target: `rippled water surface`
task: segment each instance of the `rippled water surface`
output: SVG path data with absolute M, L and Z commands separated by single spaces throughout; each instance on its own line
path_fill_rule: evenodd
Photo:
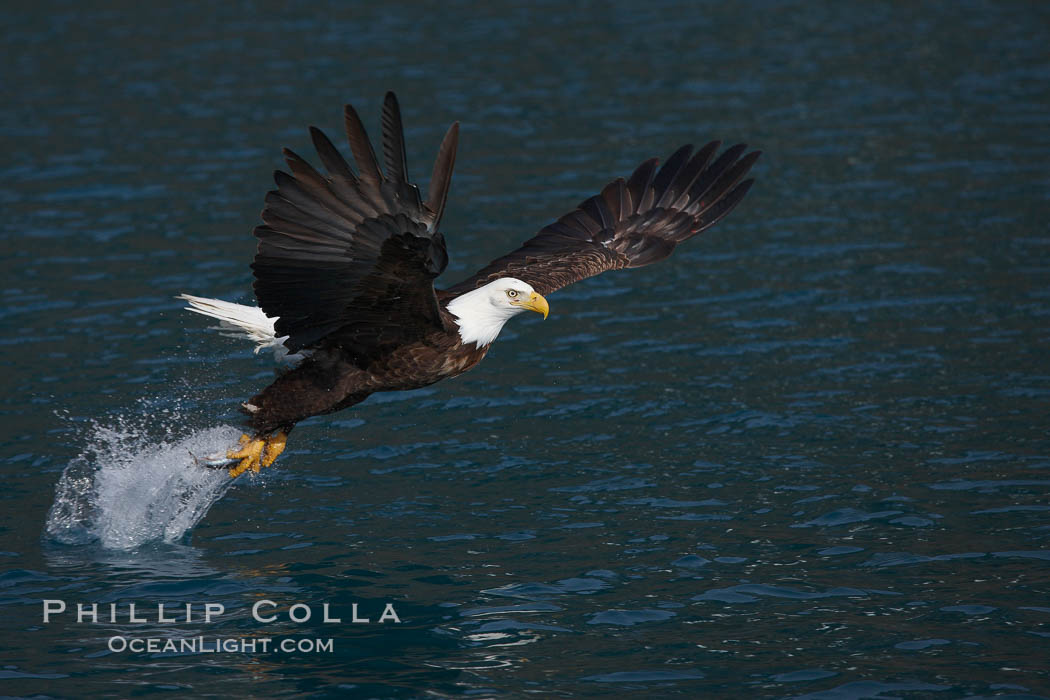
M 755 3 L 633 3 L 399 7 L 359 3 L 289 7 L 272 2 L 154 5 L 35 2 L 3 18 L 2 206 L 2 509 L 0 513 L 0 686 L 4 695 L 41 696 L 571 697 L 575 696 L 884 698 L 1050 697 L 1050 364 L 1047 359 L 1050 312 L 1050 13 L 1043 3 Z M 170 498 L 173 461 L 235 435 L 236 405 L 273 377 L 269 361 L 178 309 L 180 291 L 248 302 L 254 226 L 282 146 L 309 153 L 308 123 L 338 134 L 341 104 L 355 102 L 374 132 L 384 90 L 401 95 L 412 172 L 424 180 L 446 125 L 462 120 L 461 149 L 444 228 L 453 260 L 443 281 L 462 279 L 645 158 L 715 137 L 763 148 L 754 190 L 729 218 L 658 266 L 599 277 L 552 295 L 552 317 L 515 319 L 477 370 L 421 391 L 373 397 L 355 410 L 303 423 L 277 467 L 225 491 L 196 476 L 177 487 L 219 499 L 187 536 L 164 539 L 157 518 L 192 523 L 195 504 Z M 199 637 L 333 640 L 333 651 L 186 653 L 110 651 L 108 639 Z M 104 469 L 88 512 L 64 510 L 66 530 L 45 529 L 52 506 L 82 469 Z M 42 599 L 120 605 L 117 621 L 79 624 L 70 613 L 43 624 Z M 195 606 L 191 622 L 158 623 L 156 605 Z M 275 622 L 254 621 L 251 606 L 263 598 L 277 603 Z M 289 606 L 311 606 L 309 622 L 290 622 Z M 226 609 L 208 624 L 199 617 L 207 602 Z M 130 602 L 147 609 L 145 623 L 128 621 Z M 402 622 L 377 622 L 389 602 Z M 324 603 L 342 623 L 321 622 Z

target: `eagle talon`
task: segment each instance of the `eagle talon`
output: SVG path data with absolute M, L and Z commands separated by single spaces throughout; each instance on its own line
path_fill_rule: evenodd
M 264 453 L 261 459 L 261 466 L 266 467 L 270 466 L 280 455 L 285 450 L 287 439 L 287 433 L 283 432 L 278 432 L 267 440 Z
M 235 478 L 246 471 L 250 469 L 256 473 L 261 469 L 260 460 L 265 444 L 264 440 L 257 438 L 257 439 L 240 442 L 244 446 L 239 450 L 227 452 L 227 457 L 232 460 L 239 459 L 239 464 L 228 471 L 231 478 Z
M 227 452 L 227 458 L 231 460 L 241 460 L 236 466 L 229 469 L 230 478 L 236 478 L 248 470 L 257 473 L 264 467 L 270 466 L 284 450 L 287 442 L 287 433 L 279 432 L 266 438 L 258 437 L 253 439 L 243 434 L 239 442 L 241 449 Z

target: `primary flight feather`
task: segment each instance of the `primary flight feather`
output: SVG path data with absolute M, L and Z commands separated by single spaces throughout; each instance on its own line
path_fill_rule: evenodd
M 760 155 L 736 144 L 716 157 L 720 142 L 711 142 L 694 152 L 691 144 L 677 149 L 660 168 L 656 158 L 643 162 L 626 181 L 620 177 L 514 250 L 461 282 L 441 291 L 432 284 L 448 263 L 445 241 L 438 229 L 449 191 L 458 141 L 458 123 L 452 124 L 441 143 L 425 201 L 408 176 L 400 109 L 394 93 L 387 93 L 382 110 L 381 166 L 356 110 L 345 107 L 345 127 L 357 172 L 318 128 L 309 131 L 326 175 L 289 150 L 283 151 L 290 173 L 275 171 L 276 189 L 266 195 L 253 267 L 258 308 L 186 295 L 190 310 L 219 319 L 222 329 L 239 331 L 279 357 L 298 363 L 243 405 L 251 432 L 226 457 L 237 462 L 230 476 L 271 464 L 283 450 L 289 430 L 302 419 L 351 407 L 374 392 L 415 389 L 464 372 L 479 363 L 507 320 L 526 310 L 549 314 L 546 296 L 565 286 L 606 271 L 647 265 L 666 258 L 678 244 L 717 223 L 741 201 L 754 181 L 742 179 Z

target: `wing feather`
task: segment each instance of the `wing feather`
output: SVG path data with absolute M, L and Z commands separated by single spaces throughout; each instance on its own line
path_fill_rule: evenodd
M 727 195 L 708 208 L 703 212 L 698 220 L 701 227 L 705 229 L 714 225 L 723 218 L 740 202 L 750 189 L 754 182 L 753 178 L 742 182 Z
M 408 182 L 407 164 L 402 123 L 399 104 L 394 92 L 388 92 L 385 98 L 382 113 L 382 141 L 387 178 L 396 183 Z
M 346 220 L 359 223 L 365 219 L 367 214 L 354 207 L 347 199 L 352 201 L 354 197 L 340 197 L 338 187 L 333 187 L 333 183 L 320 174 L 307 162 L 289 149 L 284 149 L 285 159 L 300 188 L 308 191 L 309 195 L 329 209 Z
M 275 328 L 291 352 L 323 342 L 339 345 L 364 364 L 389 345 L 412 342 L 444 326 L 432 281 L 448 265 L 444 239 L 437 230 L 450 182 L 456 147 L 455 124 L 443 142 L 435 168 L 441 183 L 431 183 L 431 192 L 440 194 L 440 207 L 421 203 L 416 186 L 408 182 L 402 121 L 396 97 L 390 92 L 383 103 L 381 140 L 386 171 L 385 175 L 357 112 L 349 104 L 344 111 L 346 131 L 357 173 L 322 131 L 311 126 L 310 136 L 327 174 L 322 174 L 293 151 L 283 151 L 290 172 L 275 171 L 276 189 L 266 195 L 261 225 L 254 230 L 259 244 L 254 263 L 256 297 L 267 317 L 277 317 Z
M 653 182 L 655 200 L 654 207 L 659 208 L 670 203 L 669 199 L 673 193 L 673 185 L 682 169 L 688 164 L 693 148 L 693 144 L 688 144 L 681 147 L 671 155 L 657 173 Z
M 691 145 L 681 146 L 657 171 L 658 159 L 650 159 L 640 164 L 625 182 L 622 178 L 612 181 L 602 191 L 546 227 L 516 250 L 494 261 L 473 276 L 443 291 L 443 296 L 453 296 L 467 292 L 500 277 L 515 277 L 526 281 L 542 294 L 549 294 L 569 284 L 611 270 L 644 266 L 667 258 L 678 244 L 711 227 L 738 205 L 753 184 L 753 180 L 740 181 L 760 156 L 759 150 L 745 155 L 747 145 L 733 145 L 711 162 L 721 143 L 713 140 L 694 153 Z
M 429 186 L 426 207 L 432 213 L 436 220 L 440 220 L 447 200 L 458 144 L 459 122 L 454 122 L 449 128 L 440 146 L 433 170 Z
M 365 180 L 377 187 L 384 179 L 379 167 L 374 150 L 359 115 L 353 106 L 348 104 L 344 109 L 345 130 L 358 171 L 361 180 Z
M 718 142 L 712 142 L 707 144 L 695 153 L 676 179 L 673 185 L 666 194 L 661 197 L 661 204 L 672 209 L 681 209 L 687 206 L 689 200 L 688 193 L 694 183 L 701 175 L 718 147 Z
M 693 206 L 696 212 L 703 212 L 709 207 L 722 200 L 725 194 L 739 182 L 750 169 L 759 156 L 755 153 L 745 156 L 724 171 L 704 194 Z
M 312 141 L 324 167 L 332 178 L 340 178 L 350 183 L 357 184 L 357 179 L 347 162 L 324 133 L 316 127 L 310 126 L 309 131 Z
M 637 167 L 630 177 L 627 183 L 627 188 L 630 193 L 632 203 L 631 214 L 635 213 L 640 210 L 643 198 L 650 189 L 656 170 L 658 163 L 658 158 L 652 158 L 645 161 Z
M 702 208 L 705 196 L 719 178 L 739 157 L 746 149 L 746 144 L 736 144 L 728 149 L 720 156 L 699 176 L 690 189 L 689 197 L 695 207 Z

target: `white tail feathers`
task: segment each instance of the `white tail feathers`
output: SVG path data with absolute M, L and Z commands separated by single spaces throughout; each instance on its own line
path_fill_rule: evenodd
M 268 317 L 260 308 L 214 299 L 205 298 L 182 294 L 175 298 L 187 301 L 189 305 L 186 309 L 218 320 L 220 325 L 212 328 L 223 331 L 223 335 L 230 337 L 247 338 L 256 344 L 255 353 L 268 349 L 272 350 L 277 361 L 295 362 L 303 358 L 303 353 L 290 354 L 284 344 L 287 336 L 277 338 L 274 324 L 277 319 Z

